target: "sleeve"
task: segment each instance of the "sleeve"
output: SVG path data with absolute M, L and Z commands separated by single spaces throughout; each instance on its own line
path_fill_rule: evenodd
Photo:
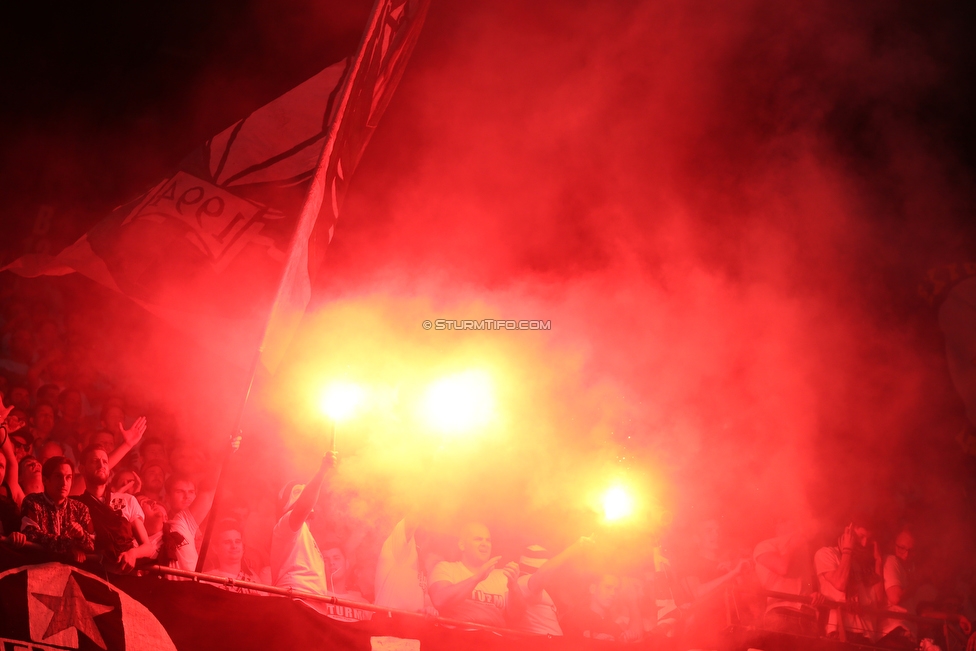
M 429 578 L 429 584 L 446 581 L 452 584 L 456 582 L 451 571 L 448 563 L 442 561 L 435 566 L 432 571 Z
M 77 521 L 81 526 L 84 532 L 84 537 L 80 540 L 72 541 L 74 546 L 87 553 L 93 553 L 95 549 L 94 544 L 95 537 L 93 525 L 88 507 L 80 502 L 75 502 L 73 507 Z
M 391 545 L 393 556 L 397 563 L 402 563 L 409 553 L 408 541 L 406 538 L 406 519 L 401 519 L 394 528 L 389 538 Z
M 893 554 L 886 557 L 883 569 L 883 573 L 884 589 L 886 590 L 891 587 L 898 586 L 902 586 L 902 580 L 897 563 L 897 559 Z
M 131 495 L 127 495 L 127 498 L 129 515 L 128 519 L 131 521 L 138 519 L 145 521 L 145 515 L 144 511 L 136 498 Z
M 25 536 L 29 542 L 36 544 L 48 550 L 55 551 L 61 551 L 58 547 L 59 540 L 57 536 L 43 531 L 41 525 L 44 519 L 42 511 L 35 500 L 26 498 L 22 504 L 22 514 L 21 531 Z
M 814 559 L 816 574 L 819 576 L 825 573 L 831 572 L 837 569 L 839 565 L 839 560 L 830 547 L 822 547 L 815 554 Z

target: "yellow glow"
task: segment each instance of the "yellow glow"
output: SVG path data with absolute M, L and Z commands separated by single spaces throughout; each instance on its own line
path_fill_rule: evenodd
M 365 398 L 365 390 L 358 385 L 347 382 L 333 382 L 322 391 L 319 402 L 319 406 L 322 412 L 335 422 L 341 422 L 349 419 L 362 404 Z
M 602 504 L 606 521 L 611 522 L 619 520 L 628 517 L 634 513 L 634 501 L 632 496 L 626 489 L 618 485 L 610 488 L 603 494 Z
M 494 411 L 494 400 L 491 380 L 484 372 L 470 371 L 443 378 L 430 385 L 423 400 L 423 415 L 429 426 L 441 433 L 448 434 L 456 434 L 469 432 L 488 423 Z

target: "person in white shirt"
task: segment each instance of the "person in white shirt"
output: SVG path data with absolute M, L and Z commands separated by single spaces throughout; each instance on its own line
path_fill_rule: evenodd
M 165 531 L 173 542 L 175 549 L 173 553 L 175 557 L 170 565 L 186 571 L 195 571 L 202 537 L 201 524 L 209 512 L 213 501 L 214 494 L 213 490 L 202 492 L 198 495 L 194 481 L 189 476 L 173 475 L 167 481 L 166 490 L 169 506 L 170 519 L 166 525 Z
M 86 490 L 77 499 L 88 507 L 96 533 L 95 544 L 96 551 L 102 555 L 109 570 L 127 572 L 133 570 L 138 559 L 151 557 L 155 551 L 144 524 L 145 515 L 141 506 L 132 494 L 109 491 L 109 455 L 101 448 L 89 446 L 82 453 L 80 470 L 85 480 Z
M 430 600 L 427 590 L 427 574 L 420 557 L 422 534 L 418 529 L 418 522 L 415 517 L 409 516 L 397 523 L 392 532 L 382 545 L 377 562 L 374 588 L 376 605 L 396 609 L 414 612 L 423 612 L 436 617 L 437 612 Z
M 555 604 L 546 589 L 555 573 L 568 562 L 574 560 L 594 544 L 593 538 L 581 537 L 564 551 L 551 558 L 546 550 L 538 545 L 530 545 L 524 549 L 519 561 L 520 575 L 517 582 L 525 603 L 524 610 L 516 625 L 516 629 L 535 634 L 561 636 L 563 632 L 558 619 Z
M 215 575 L 240 581 L 255 583 L 266 583 L 268 578 L 252 570 L 244 558 L 245 548 L 242 533 L 243 528 L 239 521 L 229 518 L 225 518 L 215 524 L 213 536 L 211 542 L 212 557 L 215 561 L 215 566 L 208 572 Z M 221 589 L 244 594 L 267 594 L 239 585 L 219 585 Z
M 524 608 L 524 601 L 517 583 L 519 572 L 518 563 L 512 562 L 499 569 L 495 569 L 501 556 L 491 557 L 492 544 L 489 529 L 482 523 L 469 523 L 463 527 L 458 543 L 461 553 L 461 561 L 438 563 L 431 572 L 429 590 L 432 603 L 442 615 L 449 618 L 501 628 L 518 621 Z
M 873 540 L 868 526 L 853 521 L 843 530 L 836 547 L 822 547 L 816 552 L 814 560 L 822 594 L 830 600 L 868 608 L 878 608 L 884 605 L 882 574 L 882 561 L 877 542 Z M 876 619 L 874 615 L 860 613 L 845 609 L 841 620 L 838 609 L 831 609 L 827 627 L 827 636 L 838 635 L 839 628 L 843 625 L 848 641 L 861 639 L 873 642 L 876 636 Z
M 915 543 L 913 535 L 907 529 L 899 532 L 895 539 L 895 553 L 886 557 L 883 568 L 884 589 L 888 604 L 888 610 L 899 612 L 910 612 L 914 614 L 915 609 L 914 596 L 914 582 L 912 556 Z M 915 624 L 908 620 L 886 618 L 882 623 L 882 634 L 907 638 L 910 642 L 918 638 Z
M 808 541 L 810 533 L 798 522 L 784 521 L 777 525 L 775 537 L 758 543 L 754 549 L 755 571 L 763 590 L 800 596 L 809 597 L 809 601 L 792 601 L 770 597 L 766 599 L 766 607 L 763 619 L 763 627 L 768 630 L 812 637 L 819 636 L 818 615 L 817 608 L 824 600 L 822 595 L 816 591 L 816 579 Z
M 306 522 L 312 514 L 327 473 L 337 464 L 337 453 L 329 452 L 322 459 L 319 470 L 306 485 L 291 483 L 285 486 L 279 495 L 279 519 L 272 532 L 270 559 L 272 582 L 275 587 L 288 588 L 324 595 L 329 593 L 323 556 Z M 321 611 L 324 606 L 318 602 L 309 603 Z

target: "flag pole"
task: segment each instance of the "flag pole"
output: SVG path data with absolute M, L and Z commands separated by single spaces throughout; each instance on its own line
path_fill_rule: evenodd
M 389 4 L 390 0 L 375 0 L 363 37 L 347 70 L 324 144 L 300 213 L 296 229 L 289 247 L 285 267 L 280 278 L 275 298 L 264 325 L 260 342 L 255 351 L 248 373 L 248 380 L 231 436 L 240 436 L 244 416 L 259 364 L 264 355 L 269 333 L 275 325 L 276 319 L 286 315 L 279 314 L 283 296 L 303 278 L 300 274 L 305 273 L 302 289 L 308 293 L 304 295 L 303 312 L 310 296 L 307 249 L 303 255 L 296 255 L 298 247 L 307 246 L 325 198 L 329 165 L 335 148 L 339 130 L 351 98 L 353 84 L 361 70 L 370 41 L 380 28 L 382 9 Z M 232 451 L 227 454 L 222 463 L 195 570 L 201 572 L 205 562 L 225 485 L 228 464 L 233 455 Z M 430 0 L 420 0 L 412 24 L 407 26 L 405 40 L 401 45 L 408 58 L 417 37 L 415 25 L 422 25 Z M 389 95 L 402 73 L 402 68 L 394 61 L 391 79 L 379 99 L 388 101 Z M 358 153 L 368 143 L 368 130 Z M 335 448 L 335 436 L 333 428 L 333 448 Z M 349 168 L 347 175 L 353 172 Z

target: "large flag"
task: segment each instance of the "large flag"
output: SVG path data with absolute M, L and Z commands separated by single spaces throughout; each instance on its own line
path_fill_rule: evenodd
M 14 567 L 4 572 L 5 562 L 0 554 L 0 651 L 72 649 L 79 651 L 199 651 L 223 649 L 246 651 L 325 649 L 340 651 L 451 651 L 462 649 L 489 651 L 592 650 L 612 648 L 612 643 L 572 637 L 553 637 L 457 628 L 439 622 L 391 614 L 358 621 L 351 617 L 325 615 L 302 602 L 285 597 L 239 594 L 190 581 L 163 581 L 154 577 L 100 576 L 72 566 L 55 563 Z M 620 648 L 635 649 L 641 646 L 630 644 Z
M 325 70 L 211 138 L 182 162 L 177 170 L 136 199 L 120 207 L 57 256 L 30 254 L 16 260 L 5 268 L 25 277 L 79 273 L 125 295 L 239 366 L 247 369 L 260 345 L 262 362 L 272 372 L 280 361 L 309 301 L 311 290 L 309 272 L 319 266 L 321 252 L 331 239 L 348 182 L 403 71 L 418 36 L 430 0 L 377 0 L 357 52 Z

